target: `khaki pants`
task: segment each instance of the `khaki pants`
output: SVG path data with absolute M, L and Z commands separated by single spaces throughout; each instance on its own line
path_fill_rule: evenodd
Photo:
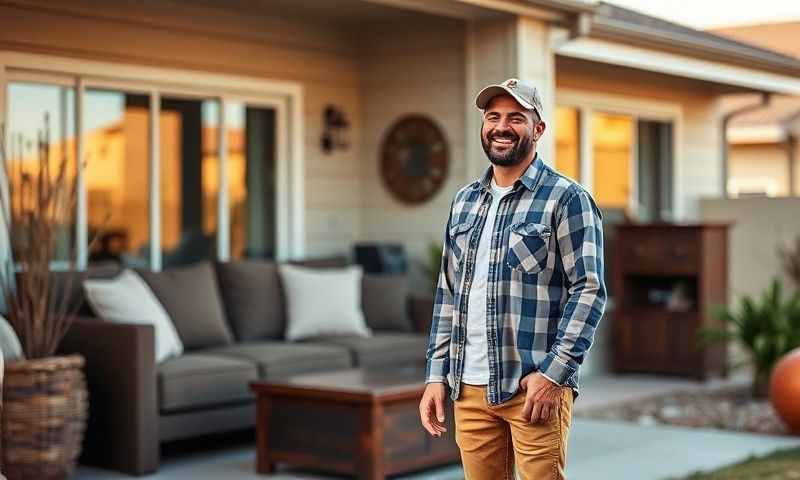
M 486 387 L 462 384 L 460 395 L 454 406 L 456 433 L 456 441 L 460 449 L 466 480 L 513 480 L 515 463 L 518 477 L 522 480 L 537 480 L 564 479 L 568 433 L 571 423 L 573 397 L 572 388 L 564 387 L 558 408 L 551 412 L 547 422 L 532 424 L 521 417 L 526 393 L 522 390 L 504 404 L 489 406 L 486 397 Z

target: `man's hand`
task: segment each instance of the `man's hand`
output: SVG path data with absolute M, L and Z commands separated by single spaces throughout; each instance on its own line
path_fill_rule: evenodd
M 525 420 L 531 423 L 545 423 L 550 417 L 550 415 L 555 415 L 556 408 L 559 408 L 559 402 L 561 401 L 562 389 L 567 387 L 557 385 L 542 375 L 538 372 L 534 372 L 527 375 L 520 380 L 520 386 L 525 393 L 526 398 L 522 414 Z
M 443 432 L 447 432 L 444 426 L 445 418 L 445 409 L 446 391 L 444 383 L 429 383 L 426 387 L 419 408 L 421 421 L 424 428 L 434 437 L 440 437 Z

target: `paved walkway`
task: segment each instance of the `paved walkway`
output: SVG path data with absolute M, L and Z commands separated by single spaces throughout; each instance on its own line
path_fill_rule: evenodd
M 800 446 L 800 437 L 782 437 L 667 426 L 643 426 L 631 423 L 580 418 L 580 410 L 682 390 L 714 388 L 724 385 L 748 382 L 750 377 L 746 375 L 706 382 L 660 376 L 632 375 L 590 377 L 582 380 L 581 395 L 575 405 L 576 416 L 569 440 L 567 473 L 570 480 L 617 480 L 621 479 L 656 480 L 684 476 L 695 471 L 713 469 L 743 460 L 749 456 L 765 454 L 777 449 Z M 142 478 L 148 480 L 215 480 L 223 478 L 233 480 L 325 480 L 337 478 L 286 470 L 270 476 L 259 476 L 254 473 L 254 447 L 233 447 L 228 449 L 194 453 L 165 461 L 157 474 Z M 403 480 L 448 480 L 463 479 L 463 472 L 458 464 L 399 478 Z M 131 477 L 95 469 L 80 468 L 76 477 L 80 480 L 123 480 Z
M 780 437 L 662 426 L 640 426 L 635 424 L 575 418 L 570 436 L 568 454 L 568 479 L 573 480 L 617 480 L 621 479 L 660 480 L 673 476 L 682 476 L 700 469 L 710 469 L 736 462 L 753 454 L 764 454 L 780 448 L 800 447 L 800 437 Z M 167 461 L 156 475 L 141 478 L 149 480 L 216 480 L 220 479 L 241 480 L 324 480 L 342 477 L 331 477 L 288 471 L 268 476 L 254 475 L 254 449 L 240 447 L 229 450 L 195 454 Z M 400 478 L 404 480 L 453 480 L 464 478 L 460 466 L 452 466 Z M 80 480 L 123 480 L 131 477 L 94 469 L 80 468 L 76 478 Z

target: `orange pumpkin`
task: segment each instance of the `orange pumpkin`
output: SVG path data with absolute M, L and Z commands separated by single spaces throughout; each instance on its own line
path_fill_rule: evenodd
M 775 409 L 780 417 L 793 433 L 800 435 L 800 348 L 795 348 L 780 359 L 773 369 L 770 381 L 770 399 Z

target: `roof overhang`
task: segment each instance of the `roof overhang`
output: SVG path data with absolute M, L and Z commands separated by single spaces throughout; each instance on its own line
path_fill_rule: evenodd
M 800 77 L 794 75 L 777 73 L 671 52 L 662 51 L 590 37 L 580 37 L 572 40 L 563 37 L 554 39 L 554 47 L 557 55 L 628 67 L 733 86 L 749 90 L 794 95 L 800 95 Z

